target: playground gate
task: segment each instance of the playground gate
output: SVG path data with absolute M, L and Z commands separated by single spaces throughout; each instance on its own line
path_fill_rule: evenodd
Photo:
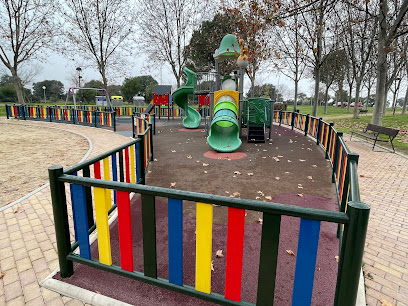
M 339 262 L 334 305 L 355 305 L 370 207 L 360 201 L 357 168 L 358 155 L 349 152 L 342 138 L 342 133 L 335 130 L 332 124 L 311 116 L 290 112 L 279 111 L 274 113 L 274 121 L 298 129 L 316 140 L 316 144 L 323 148 L 333 167 L 333 178 L 339 199 L 340 211 L 336 212 L 242 199 L 144 185 L 144 177 L 149 153 L 145 150 L 147 134 L 152 130 L 147 121 L 139 125 L 139 131 L 145 130 L 136 140 L 65 171 L 59 165 L 49 168 L 50 182 L 61 276 L 68 277 L 74 273 L 73 262 L 77 262 L 198 298 L 226 305 L 246 305 L 251 304 L 241 300 L 242 268 L 244 241 L 245 209 L 263 212 L 257 298 L 256 305 L 273 305 L 281 218 L 287 216 L 300 218 L 300 225 L 291 305 L 307 305 L 311 303 L 321 221 L 339 224 Z M 225 295 L 211 292 L 211 257 L 213 204 L 228 207 L 227 248 L 225 283 Z M 196 205 L 196 256 L 195 287 L 183 284 L 183 205 Z M 155 197 L 167 198 L 168 204 L 169 280 L 158 278 L 157 273 Z M 144 272 L 134 271 L 132 247 L 130 208 L 130 193 L 141 196 Z M 120 266 L 112 264 L 108 217 L 116 206 L 118 210 Z M 75 241 L 70 245 L 65 183 L 69 184 L 71 191 L 71 199 L 74 223 Z M 99 260 L 91 257 L 89 235 L 98 228 L 98 244 Z M 91 164 L 94 170 L 94 178 L 89 177 Z M 103 161 L 103 180 L 100 166 Z M 95 208 L 96 222 L 92 219 Z M 144 120 L 136 116 L 133 120 Z M 73 252 L 79 247 L 79 254 Z

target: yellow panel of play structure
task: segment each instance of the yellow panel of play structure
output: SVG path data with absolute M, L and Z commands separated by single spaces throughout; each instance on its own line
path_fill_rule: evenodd
M 214 102 L 215 100 L 214 107 L 218 102 L 222 102 L 223 100 L 221 101 L 217 101 L 223 96 L 228 96 L 232 97 L 238 109 L 239 105 L 239 95 L 238 91 L 228 90 L 222 90 L 214 92 Z

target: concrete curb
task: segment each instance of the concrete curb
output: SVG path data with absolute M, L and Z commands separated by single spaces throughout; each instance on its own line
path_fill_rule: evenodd
M 85 138 L 88 142 L 89 148 L 87 152 L 84 156 L 78 163 L 81 163 L 87 159 L 90 155 L 93 149 L 93 144 L 91 140 L 87 136 L 77 132 L 54 127 L 41 126 L 29 124 L 21 124 L 4 122 L 0 122 L 0 124 L 7 124 L 20 125 L 34 127 L 53 129 L 71 133 L 79 136 Z M 43 189 L 44 189 L 49 186 L 49 183 L 46 183 L 46 184 L 38 188 L 17 200 L 10 203 L 3 207 L 0 207 L 0 212 L 1 212 L 19 203 L 35 194 Z
M 356 302 L 355 306 L 366 306 L 365 289 L 365 283 L 362 269 L 361 268 L 358 290 Z

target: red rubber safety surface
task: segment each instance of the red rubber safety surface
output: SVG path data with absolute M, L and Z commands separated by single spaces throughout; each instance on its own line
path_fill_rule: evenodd
M 210 159 L 227 160 L 232 160 L 241 159 L 247 157 L 247 154 L 240 152 L 222 153 L 214 151 L 209 151 L 205 153 L 204 152 L 203 156 Z

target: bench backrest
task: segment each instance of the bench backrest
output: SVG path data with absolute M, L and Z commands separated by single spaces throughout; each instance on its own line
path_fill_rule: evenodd
M 389 136 L 389 137 L 394 138 L 399 132 L 399 130 L 391 128 L 379 126 L 378 125 L 368 124 L 366 129 L 367 131 L 371 131 Z

